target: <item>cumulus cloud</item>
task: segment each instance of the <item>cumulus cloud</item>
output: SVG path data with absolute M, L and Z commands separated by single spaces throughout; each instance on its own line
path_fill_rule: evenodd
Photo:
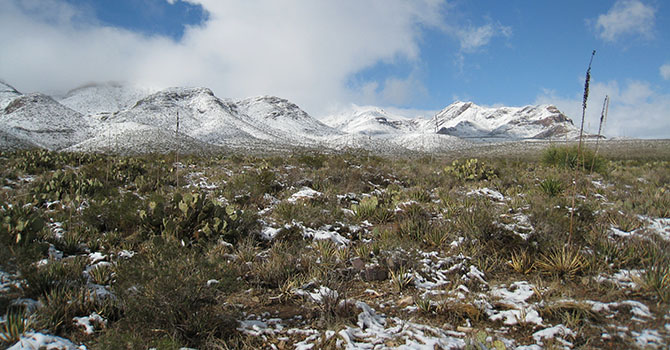
M 649 5 L 645 5 L 641 0 L 618 0 L 608 12 L 599 16 L 594 24 L 600 38 L 606 41 L 613 42 L 624 36 L 639 36 L 645 38 L 651 38 L 653 35 L 656 9 Z
M 670 95 L 659 92 L 648 82 L 632 80 L 622 84 L 615 80 L 604 82 L 591 82 L 590 92 L 585 125 L 585 129 L 593 133 L 597 133 L 603 103 L 605 96 L 610 96 L 610 104 L 608 116 L 603 134 L 608 137 L 670 138 Z M 536 99 L 537 104 L 554 104 L 574 121 L 576 125 L 580 122 L 582 97 L 578 94 L 571 96 L 560 96 L 553 91 L 545 90 Z
M 670 80 L 670 63 L 665 63 L 667 64 L 662 65 L 659 69 L 660 74 L 662 78 L 666 80 Z
M 92 81 L 122 80 L 160 88 L 168 86 L 207 86 L 223 97 L 243 97 L 262 94 L 278 95 L 294 101 L 313 114 L 317 114 L 331 103 L 355 100 L 361 91 L 347 86 L 348 79 L 354 74 L 379 62 L 392 63 L 399 61 L 415 62 L 420 60 L 420 41 L 423 28 L 441 28 L 444 21 L 444 0 L 367 0 L 318 1 L 306 0 L 269 0 L 247 1 L 219 0 L 188 0 L 189 3 L 201 5 L 208 13 L 207 21 L 201 25 L 188 27 L 180 41 L 160 36 L 149 36 L 81 19 L 86 16 L 80 9 L 62 0 L 0 0 L 0 42 L 4 43 L 0 55 L 0 76 L 21 90 L 54 92 Z M 378 94 L 386 101 L 407 101 L 413 90 L 421 90 L 420 82 L 412 76 L 388 79 Z M 171 3 L 179 0 L 165 0 Z

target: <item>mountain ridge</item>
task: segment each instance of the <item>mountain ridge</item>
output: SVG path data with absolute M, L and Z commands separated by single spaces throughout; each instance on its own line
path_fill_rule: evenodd
M 120 83 L 88 84 L 71 90 L 59 99 L 37 93 L 24 95 L 3 81 L 0 85 L 0 103 L 5 104 L 0 111 L 0 133 L 5 140 L 0 147 L 9 149 L 35 146 L 55 150 L 141 152 L 166 152 L 179 146 L 182 151 L 200 151 L 208 146 L 241 149 L 281 149 L 306 148 L 340 150 L 348 148 L 360 148 L 375 152 L 390 153 L 408 151 L 447 151 L 468 143 L 489 139 L 504 140 L 562 138 L 574 138 L 578 133 L 571 120 L 552 105 L 495 108 L 478 106 L 471 102 L 455 102 L 438 112 L 430 119 L 405 117 L 374 106 L 352 106 L 347 110 L 317 120 L 291 101 L 275 96 L 258 96 L 241 99 L 218 98 L 211 89 L 204 87 L 174 87 L 155 91 Z

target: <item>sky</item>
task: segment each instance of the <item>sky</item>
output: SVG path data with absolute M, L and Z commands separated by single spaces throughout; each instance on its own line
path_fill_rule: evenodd
M 0 0 L 0 78 L 23 92 L 61 93 L 91 82 L 116 81 L 159 89 L 174 86 L 206 86 L 225 99 L 271 94 L 291 100 L 316 118 L 356 105 L 376 105 L 407 116 L 430 116 L 455 101 L 470 101 L 483 106 L 520 106 L 532 104 L 554 104 L 579 125 L 585 75 L 592 50 L 596 50 L 591 73 L 590 91 L 585 128 L 596 133 L 605 95 L 611 99 L 604 135 L 614 137 L 670 138 L 670 3 L 663 0 L 560 1 L 494 0 L 17 0 Z

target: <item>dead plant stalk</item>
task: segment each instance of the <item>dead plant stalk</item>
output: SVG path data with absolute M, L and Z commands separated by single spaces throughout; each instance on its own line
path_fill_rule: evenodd
M 577 178 L 579 170 L 579 161 L 581 154 L 583 138 L 584 123 L 588 97 L 589 93 L 589 87 L 591 75 L 591 67 L 596 50 L 593 50 L 586 74 L 582 108 L 582 114 L 577 155 L 577 164 L 575 164 L 575 172 L 573 178 L 573 194 L 571 203 L 570 218 L 569 232 L 568 245 L 572 242 L 574 227 L 574 219 L 575 205 L 577 190 Z

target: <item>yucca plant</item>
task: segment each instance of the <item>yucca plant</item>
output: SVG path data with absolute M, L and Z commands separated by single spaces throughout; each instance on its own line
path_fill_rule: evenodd
M 374 196 L 364 198 L 357 204 L 352 205 L 351 209 L 359 220 L 365 220 L 373 218 L 376 210 L 379 203 L 378 198 Z
M 665 303 L 670 301 L 670 265 L 659 263 L 655 263 L 654 265 L 647 269 L 645 273 L 641 277 L 642 287 L 646 290 L 654 293 L 658 297 L 660 301 Z
M 615 213 L 610 213 L 608 216 L 608 220 L 612 226 L 624 232 L 631 232 L 636 230 L 642 226 L 642 224 L 636 216 L 622 213 L 623 212 L 617 212 Z
M 407 270 L 403 265 L 396 270 L 390 269 L 390 274 L 392 285 L 400 292 L 404 290 L 410 286 L 414 281 L 414 275 Z
M 20 340 L 21 336 L 31 329 L 32 325 L 32 319 L 27 315 L 23 309 L 13 308 L 8 311 L 4 318 L 2 328 L 0 328 L 0 341 L 8 345 L 15 343 Z
M 92 282 L 99 285 L 108 285 L 112 283 L 115 277 L 114 266 L 110 264 L 99 264 L 93 268 L 88 271 L 88 274 Z
M 526 250 L 520 250 L 512 253 L 511 259 L 508 264 L 515 272 L 520 273 L 525 275 L 531 272 L 535 265 L 534 259 L 532 257 Z
M 572 278 L 583 271 L 586 267 L 587 261 L 579 251 L 566 245 L 561 248 L 552 249 L 548 254 L 542 254 L 536 265 L 544 274 L 560 276 L 566 278 Z
M 432 303 L 430 299 L 426 297 L 422 297 L 418 295 L 413 298 L 413 300 L 415 305 L 418 309 L 421 312 L 427 314 L 431 313 L 435 311 L 435 308 Z
M 555 178 L 550 177 L 543 180 L 539 185 L 541 191 L 548 196 L 553 197 L 558 195 L 563 192 L 563 186 L 561 181 Z

